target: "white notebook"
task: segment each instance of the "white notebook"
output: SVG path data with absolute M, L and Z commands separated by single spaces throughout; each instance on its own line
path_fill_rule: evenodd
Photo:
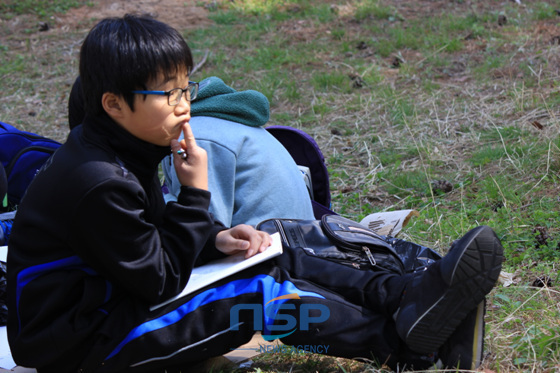
M 216 260 L 199 267 L 195 267 L 192 272 L 188 282 L 186 286 L 182 292 L 174 297 L 157 305 L 151 307 L 151 311 L 170 303 L 175 300 L 191 293 L 220 280 L 233 274 L 262 262 L 282 254 L 282 245 L 279 233 L 272 234 L 272 244 L 263 252 L 255 255 L 247 259 L 244 258 L 245 253 L 240 253 Z

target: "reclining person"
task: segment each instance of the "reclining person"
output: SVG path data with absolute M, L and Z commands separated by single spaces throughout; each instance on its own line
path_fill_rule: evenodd
M 233 275 L 154 310 L 150 307 L 174 296 L 184 288 L 194 266 L 222 256 L 244 251 L 247 258 L 265 249 L 272 242 L 269 235 L 244 224 L 228 229 L 210 215 L 206 152 L 197 145 L 189 125 L 191 100 L 197 95 L 197 83 L 188 80 L 193 64 L 190 49 L 180 34 L 167 25 L 150 18 L 128 15 L 101 20 L 88 34 L 80 50 L 80 67 L 86 114 L 82 125 L 71 131 L 68 139 L 35 177 L 19 207 L 11 235 L 8 257 L 9 342 L 15 363 L 45 372 L 147 372 L 180 370 L 211 357 L 221 355 L 249 341 L 259 325 L 264 324 L 269 332 L 279 329 L 272 314 L 262 312 L 270 301 L 286 301 L 287 315 L 299 325 L 290 333 L 276 336 L 287 345 L 329 345 L 328 354 L 342 357 L 375 359 L 392 367 L 406 366 L 421 369 L 431 366 L 436 355 L 448 365 L 455 334 L 489 292 L 500 274 L 503 251 L 499 239 L 488 226 L 476 227 L 454 243 L 446 256 L 420 272 L 402 275 L 382 270 L 359 270 L 344 264 L 309 255 L 301 248 L 286 249 L 282 255 Z M 164 203 L 158 178 L 158 165 L 171 149 L 181 188 L 176 202 Z M 241 312 L 232 317 L 232 308 L 247 304 L 256 312 Z M 461 358 L 460 364 L 472 358 L 472 351 Z

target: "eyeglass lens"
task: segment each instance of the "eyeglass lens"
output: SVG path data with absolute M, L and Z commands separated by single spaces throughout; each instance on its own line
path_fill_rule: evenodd
M 179 88 L 171 90 L 169 95 L 168 100 L 169 105 L 173 106 L 178 105 L 179 101 L 180 102 L 183 91 L 181 88 Z M 192 98 L 193 99 L 196 98 L 197 92 L 197 86 L 194 84 L 190 84 L 184 92 L 185 99 L 190 102 Z

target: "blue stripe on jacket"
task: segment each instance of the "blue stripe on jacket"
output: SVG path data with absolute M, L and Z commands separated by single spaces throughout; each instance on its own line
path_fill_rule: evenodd
M 91 267 L 87 266 L 81 258 L 77 256 L 74 256 L 65 258 L 51 262 L 41 264 L 27 268 L 18 273 L 17 277 L 16 296 L 16 311 L 18 319 L 18 330 L 21 329 L 21 321 L 19 315 L 19 305 L 21 294 L 25 286 L 37 278 L 44 275 L 55 271 L 76 269 L 81 270 L 91 275 L 97 275 L 97 272 L 92 269 Z

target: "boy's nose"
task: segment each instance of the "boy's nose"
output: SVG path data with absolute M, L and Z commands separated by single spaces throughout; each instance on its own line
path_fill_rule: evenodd
M 189 114 L 190 112 L 190 103 L 191 102 L 187 101 L 183 96 L 179 103 L 175 106 L 175 113 L 178 115 L 182 115 L 188 112 Z

